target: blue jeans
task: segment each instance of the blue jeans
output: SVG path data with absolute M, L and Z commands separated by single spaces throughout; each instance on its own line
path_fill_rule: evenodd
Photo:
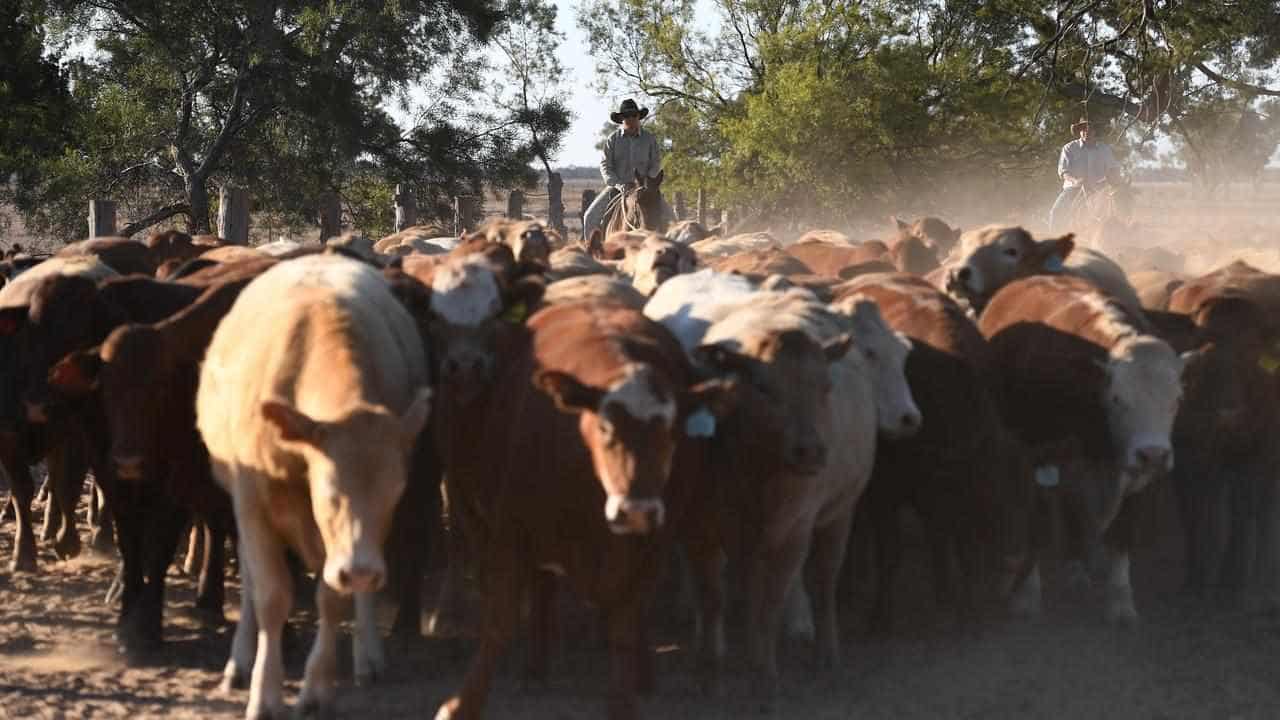
M 1071 213 L 1073 203 L 1080 190 L 1079 186 L 1075 187 L 1064 187 L 1057 197 L 1049 213 L 1049 231 L 1052 233 L 1058 230 L 1058 224 L 1069 217 Z

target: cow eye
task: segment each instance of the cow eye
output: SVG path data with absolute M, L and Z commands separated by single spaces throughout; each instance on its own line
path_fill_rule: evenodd
M 877 354 L 874 349 L 868 347 L 863 349 L 864 356 L 870 361 L 874 361 L 877 360 Z
M 1007 256 L 1016 258 L 1018 255 L 1018 250 L 1015 248 L 1006 248 L 1003 253 Z

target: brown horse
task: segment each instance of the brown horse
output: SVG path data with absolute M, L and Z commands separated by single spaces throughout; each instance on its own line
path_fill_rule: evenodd
M 622 193 L 615 196 L 606 209 L 600 228 L 595 229 L 588 241 L 588 249 L 597 257 L 596 249 L 602 249 L 604 239 L 619 231 L 649 230 L 661 233 L 667 229 L 668 222 L 664 213 L 660 188 L 664 177 L 664 171 L 660 170 L 655 177 L 644 177 L 637 170 L 634 182 L 630 182 Z

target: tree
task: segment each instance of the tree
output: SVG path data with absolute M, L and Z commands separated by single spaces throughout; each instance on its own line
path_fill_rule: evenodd
M 512 123 L 527 133 L 532 152 L 542 164 L 548 177 L 553 173 L 550 160 L 561 148 L 571 120 L 566 101 L 566 91 L 563 85 L 564 70 L 559 61 L 557 51 L 563 36 L 555 28 L 557 7 L 542 0 L 508 0 L 503 23 L 494 36 L 494 44 L 500 51 L 504 62 L 497 81 L 497 103 L 500 108 L 506 108 Z
M 455 62 L 490 33 L 501 14 L 485 0 L 332 3 L 315 0 L 280 2 L 190 0 L 159 2 L 61 0 L 54 3 L 59 34 L 68 39 L 92 37 L 102 57 L 77 76 L 77 101 L 92 112 L 74 163 L 64 162 L 60 176 L 74 189 L 101 191 L 131 186 L 149 194 L 152 210 L 132 230 L 178 215 L 186 216 L 193 232 L 210 229 L 210 184 L 276 181 L 280 196 L 266 201 L 298 206 L 315 202 L 295 189 L 337 188 L 368 158 L 423 181 L 431 181 L 426 166 L 448 155 L 475 151 L 474 130 L 461 121 L 474 119 L 460 111 L 442 123 L 440 115 L 425 114 L 420 124 L 403 133 L 378 106 L 386 98 L 403 97 L 419 79 L 456 73 Z

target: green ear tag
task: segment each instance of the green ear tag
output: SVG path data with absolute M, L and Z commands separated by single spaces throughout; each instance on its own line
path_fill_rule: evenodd
M 1280 368 L 1280 357 L 1270 353 L 1265 353 L 1260 356 L 1258 363 L 1259 367 L 1268 374 L 1275 374 Z
M 511 305 L 502 315 L 502 319 L 508 322 L 518 324 L 523 323 L 526 318 L 527 312 L 525 301 L 520 301 Z

